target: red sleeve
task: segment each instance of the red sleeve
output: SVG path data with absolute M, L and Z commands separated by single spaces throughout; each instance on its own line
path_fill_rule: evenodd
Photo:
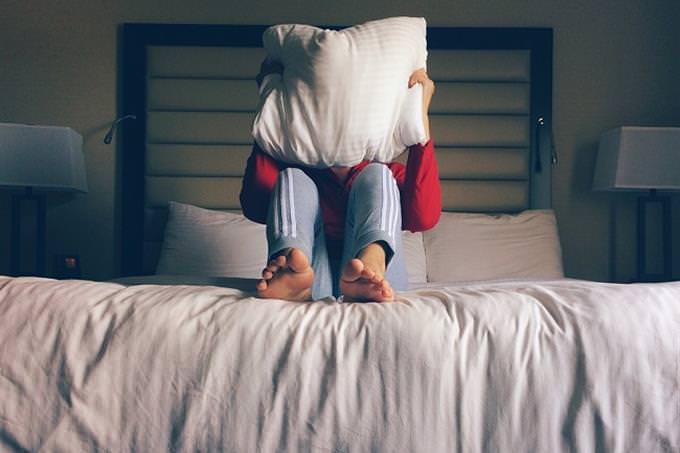
M 240 201 L 243 212 L 246 218 L 259 223 L 266 223 L 268 210 L 272 191 L 276 182 L 279 172 L 284 166 L 260 149 L 258 145 L 254 143 L 252 152 L 248 159 L 244 177 L 240 194 Z
M 437 164 L 434 151 L 433 141 L 429 140 L 425 145 L 416 144 L 410 147 L 406 168 L 399 164 L 391 164 L 391 169 L 400 188 L 402 211 L 402 229 L 414 232 L 427 230 L 433 228 L 439 220 L 442 208 L 441 189 Z

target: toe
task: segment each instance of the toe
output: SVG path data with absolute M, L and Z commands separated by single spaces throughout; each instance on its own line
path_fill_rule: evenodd
M 284 267 L 286 264 L 286 256 L 282 255 L 281 255 L 277 257 L 274 264 L 280 267 Z
M 273 278 L 273 273 L 267 269 L 265 269 L 262 273 L 262 277 L 266 280 Z
M 370 269 L 366 268 L 364 268 L 361 273 L 361 278 L 363 278 L 367 280 L 372 281 L 372 280 L 376 275 L 374 271 Z
M 376 273 L 375 273 L 373 277 L 370 279 L 371 283 L 376 284 L 380 284 L 384 281 L 384 277 Z
M 295 272 L 304 272 L 310 267 L 309 260 L 303 251 L 296 248 L 292 248 L 288 255 L 287 263 L 290 268 Z
M 384 280 L 383 283 L 381 293 L 387 300 L 392 300 L 394 296 L 394 292 L 393 290 L 387 281 L 388 280 Z
M 360 260 L 356 259 L 352 259 L 346 265 L 342 275 L 342 279 L 349 282 L 354 281 L 361 277 L 364 268 L 363 264 Z
M 267 284 L 265 280 L 259 280 L 256 286 L 256 289 L 259 291 L 263 291 L 267 289 Z

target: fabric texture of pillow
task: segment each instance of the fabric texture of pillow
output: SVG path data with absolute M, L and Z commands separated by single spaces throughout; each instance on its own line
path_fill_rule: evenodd
M 175 202 L 169 202 L 169 214 L 160 257 L 155 274 L 162 274 L 252 278 L 259 278 L 267 259 L 267 247 L 265 226 L 246 219 L 242 214 L 210 210 Z
M 454 282 L 505 279 L 559 279 L 564 277 L 561 250 L 555 216 L 552 210 L 529 210 L 516 215 L 496 215 L 449 213 L 443 213 L 437 227 L 423 234 L 427 259 L 427 276 L 429 282 Z
M 414 70 L 427 66 L 426 23 L 423 18 L 397 17 L 373 21 L 336 31 L 305 25 L 290 24 L 273 26 L 264 31 L 263 42 L 269 59 L 283 63 L 283 75 L 273 74 L 265 77 L 260 87 L 260 101 L 253 127 L 253 137 L 260 147 L 278 160 L 317 167 L 352 166 L 363 160 L 390 162 L 409 146 L 424 141 L 425 132 L 422 120 L 422 87 L 418 84 L 408 90 L 408 79 Z

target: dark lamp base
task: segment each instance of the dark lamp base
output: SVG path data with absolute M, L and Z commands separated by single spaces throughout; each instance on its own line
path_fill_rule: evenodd
M 670 281 L 672 277 L 672 267 L 671 252 L 672 248 L 671 227 L 670 196 L 659 196 L 653 188 L 648 196 L 642 196 L 638 198 L 637 221 L 637 282 L 655 282 Z M 649 272 L 648 253 L 648 242 L 652 243 L 660 240 L 660 252 L 662 256 L 663 268 L 661 272 Z M 649 230 L 648 219 L 648 211 L 655 208 L 661 210 L 661 225 L 655 232 Z
M 25 275 L 45 276 L 45 267 L 46 213 L 46 199 L 45 194 L 35 194 L 31 188 L 26 188 L 25 192 L 13 194 L 11 199 L 12 213 L 10 261 L 10 274 L 14 276 Z M 32 271 L 24 269 L 21 265 L 22 232 L 21 218 L 22 220 L 22 204 L 27 203 L 35 203 L 36 234 L 33 238 L 35 250 L 35 267 Z

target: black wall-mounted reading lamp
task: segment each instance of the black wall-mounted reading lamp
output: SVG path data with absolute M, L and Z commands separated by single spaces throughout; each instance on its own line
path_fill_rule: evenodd
M 120 123 L 128 119 L 136 120 L 136 115 L 128 114 L 117 119 L 112 123 L 110 128 L 104 138 L 104 144 L 109 144 L 112 142 L 113 136 L 118 125 Z

